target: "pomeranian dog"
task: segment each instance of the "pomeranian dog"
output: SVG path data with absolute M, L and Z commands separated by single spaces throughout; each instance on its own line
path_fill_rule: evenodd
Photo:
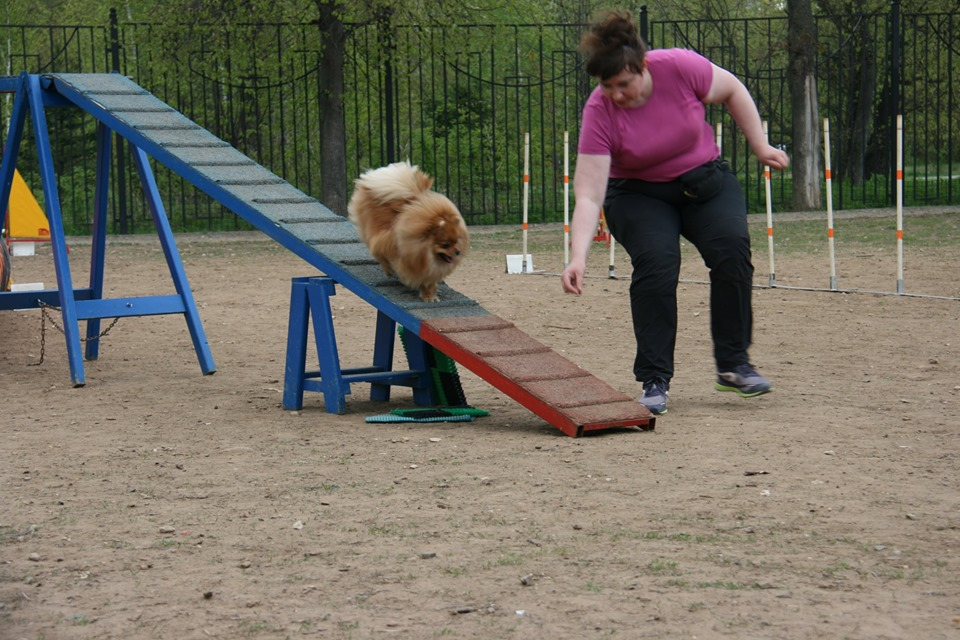
M 387 275 L 394 275 L 406 286 L 419 292 L 420 299 L 430 302 L 438 301 L 437 285 L 451 274 L 463 259 L 469 247 L 469 237 L 465 223 L 458 209 L 448 198 L 431 190 L 433 179 L 408 162 L 399 162 L 365 172 L 355 181 L 355 189 L 348 206 L 349 218 L 357 227 L 360 238 L 368 247 L 371 254 L 380 264 Z

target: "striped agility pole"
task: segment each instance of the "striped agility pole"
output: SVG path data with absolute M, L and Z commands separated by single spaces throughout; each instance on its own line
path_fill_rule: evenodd
M 902 115 L 897 115 L 896 124 L 896 152 L 897 156 L 896 175 L 896 206 L 897 228 L 896 234 L 897 242 L 897 283 L 896 290 L 899 295 L 904 293 L 904 270 L 903 243 L 904 238 L 903 229 L 903 150 L 902 146 L 903 138 Z
M 776 287 L 775 270 L 774 247 L 773 227 L 772 204 L 771 171 L 769 166 L 763 165 L 764 172 L 766 204 L 767 229 L 769 260 L 769 287 Z M 768 125 L 767 121 L 763 121 L 763 129 L 765 140 L 768 140 Z
M 832 194 L 832 179 L 830 145 L 829 118 L 823 118 L 825 170 L 824 171 L 826 187 L 827 217 L 828 230 L 827 230 L 830 271 L 829 287 L 833 291 L 837 291 L 837 281 L 835 257 L 834 218 Z
M 523 209 L 522 232 L 522 252 L 521 273 L 526 273 L 529 271 L 527 262 L 528 248 L 528 222 L 529 200 L 529 185 L 530 181 L 529 168 L 530 138 L 529 132 L 526 132 L 524 138 L 524 159 L 523 182 Z
M 608 279 L 616 279 L 615 262 L 615 255 L 616 241 L 607 225 L 606 230 L 609 249 Z

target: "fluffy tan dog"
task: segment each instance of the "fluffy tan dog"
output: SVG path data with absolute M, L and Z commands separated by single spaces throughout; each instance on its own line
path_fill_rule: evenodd
M 469 236 L 464 220 L 456 207 L 448 198 L 431 190 L 433 179 L 408 162 L 400 162 L 367 171 L 356 180 L 354 192 L 348 207 L 349 219 L 356 224 L 360 238 L 368 247 L 372 256 L 378 261 L 387 275 L 395 275 L 404 285 L 419 292 L 420 298 L 425 301 L 437 301 L 437 285 L 454 271 L 466 254 L 469 246 Z

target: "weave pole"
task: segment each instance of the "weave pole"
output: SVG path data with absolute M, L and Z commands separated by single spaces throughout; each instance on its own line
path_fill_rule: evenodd
M 522 252 L 521 273 L 526 273 L 529 271 L 527 262 L 528 250 L 528 224 L 529 202 L 529 185 L 530 181 L 529 166 L 530 142 L 530 136 L 529 132 L 525 132 L 524 141 L 524 162 L 523 185 L 523 210 L 522 233 Z
M 716 128 L 716 143 L 720 157 L 722 157 L 722 143 L 723 127 L 722 123 L 717 123 Z
M 769 262 L 769 287 L 776 287 L 775 272 L 774 245 L 773 228 L 772 204 L 771 171 L 769 166 L 763 164 L 765 184 L 766 208 Z M 768 125 L 767 121 L 763 121 L 763 132 L 766 140 L 768 141 Z
M 563 217 L 564 223 L 564 269 L 569 263 L 570 239 L 569 208 L 569 131 L 564 131 L 563 139 L 564 147 L 564 166 L 563 183 L 564 205 Z
M 608 279 L 616 279 L 615 264 L 615 252 L 616 242 L 608 226 L 607 228 L 609 251 Z
M 823 123 L 825 168 L 824 172 L 826 187 L 827 217 L 828 230 L 827 230 L 830 271 L 829 287 L 833 291 L 837 291 L 837 281 L 835 257 L 834 218 L 832 195 L 832 179 L 830 145 L 829 118 L 824 118 Z
M 898 294 L 904 294 L 904 286 L 903 225 L 903 150 L 902 146 L 903 140 L 902 115 L 898 115 L 896 122 L 896 152 L 897 156 L 896 175 L 896 182 L 897 246 L 897 283 L 896 290 Z

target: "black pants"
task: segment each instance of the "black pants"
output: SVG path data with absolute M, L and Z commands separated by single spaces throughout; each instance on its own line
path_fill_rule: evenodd
M 752 290 L 753 268 L 744 196 L 736 176 L 724 170 L 722 189 L 715 196 L 703 202 L 695 202 L 685 195 L 679 182 L 653 183 L 637 180 L 611 179 L 606 194 L 605 217 L 611 233 L 630 255 L 633 271 L 630 292 L 632 316 L 637 347 L 633 371 L 638 381 L 646 381 L 656 377 L 669 381 L 674 374 L 674 356 L 677 328 L 677 289 L 681 264 L 680 237 L 686 238 L 697 248 L 710 272 L 710 299 L 711 327 L 716 365 L 720 371 L 749 362 L 748 351 L 752 338 Z

